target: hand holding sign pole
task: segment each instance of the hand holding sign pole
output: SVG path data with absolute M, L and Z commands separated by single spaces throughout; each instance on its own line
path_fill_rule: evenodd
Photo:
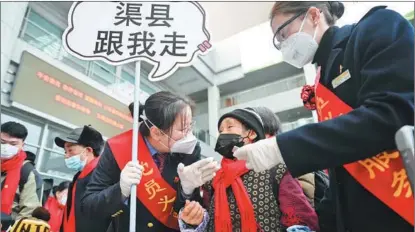
M 160 81 L 170 76 L 180 67 L 190 66 L 192 61 L 197 55 L 206 53 L 212 46 L 210 42 L 210 35 L 206 28 L 206 15 L 204 9 L 196 2 L 89 2 L 77 2 L 72 5 L 68 15 L 68 27 L 63 34 L 64 47 L 68 53 L 80 59 L 91 61 L 100 60 L 113 65 L 121 65 L 136 61 L 135 78 L 135 87 L 134 102 L 139 102 L 141 61 L 146 61 L 154 66 L 149 75 L 149 80 L 154 81 Z M 137 162 L 138 140 L 138 130 L 139 104 L 134 104 L 134 116 L 132 150 L 132 160 Z M 131 189 L 130 232 L 136 232 L 136 185 Z

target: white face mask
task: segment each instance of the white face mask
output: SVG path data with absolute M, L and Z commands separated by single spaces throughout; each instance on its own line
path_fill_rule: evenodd
M 313 37 L 307 33 L 302 31 L 308 13 L 307 12 L 298 33 L 293 34 L 281 43 L 281 50 L 283 57 L 284 61 L 297 68 L 302 68 L 307 64 L 311 62 L 318 48 L 318 44 L 315 40 L 317 29 L 315 29 Z
M 197 139 L 193 134 L 192 132 L 189 132 L 186 136 L 179 140 L 174 143 L 170 149 L 171 152 L 173 153 L 192 154 L 197 143 Z
M 66 205 L 68 196 L 66 194 L 64 195 L 59 199 L 59 203 L 62 205 Z
M 10 159 L 12 158 L 18 153 L 19 149 L 18 147 L 10 145 L 11 144 L 1 144 L 1 159 Z

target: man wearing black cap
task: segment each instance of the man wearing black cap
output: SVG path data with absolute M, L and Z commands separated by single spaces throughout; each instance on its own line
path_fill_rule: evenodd
M 91 220 L 88 217 L 82 216 L 81 205 L 81 201 L 92 173 L 98 162 L 104 143 L 101 133 L 90 126 L 85 126 L 82 128 L 76 128 L 66 136 L 62 138 L 58 137 L 55 138 L 55 142 L 57 146 L 64 148 L 65 152 L 65 163 L 68 168 L 78 172 L 74 177 L 69 189 L 67 203 L 65 208 L 63 221 L 61 231 L 68 232 L 76 232 L 106 231 L 108 224 L 102 219 Z
M 204 202 L 207 212 L 204 216 L 204 220 L 199 219 L 195 224 L 195 218 L 200 216 L 200 207 L 196 204 L 187 204 L 180 215 L 182 229 L 198 226 L 197 231 L 206 231 L 211 232 L 219 230 L 223 232 L 240 231 L 283 231 L 287 228 L 294 225 L 304 225 L 314 230 L 318 230 L 318 223 L 317 216 L 304 194 L 298 182 L 287 172 L 284 164 L 278 165 L 271 170 L 260 173 L 247 170 L 245 161 L 236 160 L 233 155 L 234 148 L 257 142 L 265 138 L 265 134 L 262 119 L 255 111 L 247 109 L 237 109 L 222 116 L 218 123 L 219 134 L 215 150 L 223 156 L 220 169 L 213 180 L 202 186 Z

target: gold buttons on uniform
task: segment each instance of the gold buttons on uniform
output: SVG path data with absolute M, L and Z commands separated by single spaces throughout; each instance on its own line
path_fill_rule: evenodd
M 153 223 L 149 222 L 148 225 L 149 228 L 153 227 Z
M 123 210 L 121 210 L 117 211 L 114 215 L 113 213 L 112 217 L 116 217 L 123 213 Z

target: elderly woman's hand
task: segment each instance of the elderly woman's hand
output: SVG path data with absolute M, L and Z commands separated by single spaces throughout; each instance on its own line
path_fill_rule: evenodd
M 200 225 L 203 221 L 205 209 L 197 202 L 193 201 L 191 202 L 188 200 L 186 200 L 186 203 L 184 208 L 180 215 L 180 219 L 184 221 L 185 223 L 189 225 L 196 226 Z

